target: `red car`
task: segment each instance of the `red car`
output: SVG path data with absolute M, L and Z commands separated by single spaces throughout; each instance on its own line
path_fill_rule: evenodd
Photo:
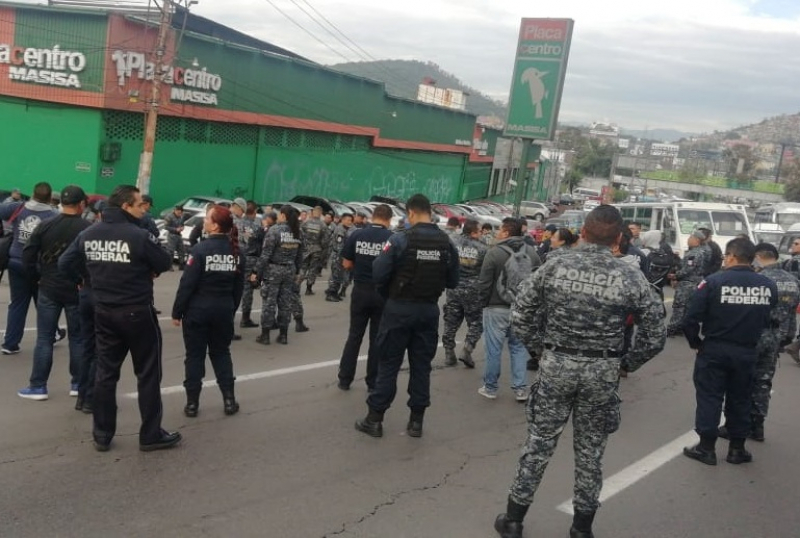
M 452 217 L 457 217 L 461 226 L 469 218 L 465 211 L 457 207 L 447 204 L 433 204 L 432 206 L 433 212 L 443 218 L 445 221 Z

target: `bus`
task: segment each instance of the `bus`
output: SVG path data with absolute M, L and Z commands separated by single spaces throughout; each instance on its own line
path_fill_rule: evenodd
M 740 234 L 755 240 L 744 206 L 735 204 L 692 202 L 656 202 L 654 203 L 626 203 L 614 204 L 620 211 L 624 220 L 628 222 L 638 222 L 642 227 L 642 231 L 661 230 L 665 239 L 677 254 L 682 255 L 688 249 L 687 241 L 692 232 L 699 228 L 707 228 L 713 230 L 713 240 L 724 250 L 726 243 Z
M 793 224 L 800 224 L 800 203 L 779 203 L 760 207 L 755 211 L 754 224 L 777 224 L 786 232 Z

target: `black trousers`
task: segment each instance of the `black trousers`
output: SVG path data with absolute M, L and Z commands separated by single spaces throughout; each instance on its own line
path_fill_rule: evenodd
M 439 308 L 437 303 L 408 302 L 389 299 L 386 303 L 381 320 L 379 331 L 375 344 L 379 354 L 378 372 L 375 389 L 368 397 L 367 404 L 371 410 L 383 413 L 391 406 L 397 391 L 397 378 L 406 352 L 408 352 L 410 372 L 408 391 L 409 396 L 408 405 L 412 410 L 422 411 L 430 405 L 430 380 L 431 364 L 438 345 Z
M 376 291 L 374 285 L 355 282 L 351 297 L 350 310 L 350 323 L 348 337 L 343 350 L 340 362 L 338 377 L 340 382 L 350 385 L 353 381 L 355 376 L 359 351 L 368 325 L 369 325 L 369 344 L 367 365 L 366 382 L 368 388 L 373 389 L 376 380 L 378 368 L 378 350 L 375 344 L 385 303 L 385 299 Z
M 79 396 L 89 403 L 93 402 L 94 384 L 94 380 L 96 376 L 96 359 L 97 353 L 95 333 L 95 302 L 91 289 L 85 287 L 80 290 L 79 297 L 79 309 L 82 337 L 84 344 L 84 351 L 79 370 Z
M 120 375 L 120 370 L 126 356 L 130 351 L 137 380 L 139 409 L 142 421 L 139 437 L 141 443 L 153 443 L 161 438 L 162 403 L 160 391 L 161 371 L 162 337 L 154 307 L 150 305 L 113 306 L 97 304 L 95 310 L 97 361 L 93 403 L 94 421 L 93 435 L 97 441 L 107 443 L 115 436 L 117 412 L 116 388 Z
M 697 408 L 695 429 L 700 436 L 716 437 L 724 400 L 726 425 L 731 438 L 746 438 L 750 432 L 751 398 L 751 392 L 754 379 L 757 353 L 755 348 L 751 349 L 725 343 L 705 341 L 697 355 L 693 376 L 696 389 Z
M 230 346 L 234 332 L 234 309 L 231 299 L 218 301 L 205 303 L 201 306 L 190 306 L 182 322 L 183 335 L 186 352 L 184 388 L 188 391 L 200 391 L 205 373 L 205 365 L 206 351 L 208 353 L 219 387 L 225 389 L 233 387 L 234 379 Z

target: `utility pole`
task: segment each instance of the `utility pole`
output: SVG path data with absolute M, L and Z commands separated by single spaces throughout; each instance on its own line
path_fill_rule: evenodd
M 156 48 L 153 54 L 153 62 L 155 67 L 151 90 L 150 105 L 146 112 L 146 121 L 143 150 L 141 154 L 136 187 L 144 194 L 149 193 L 153 156 L 156 137 L 156 133 L 161 91 L 161 85 L 166 71 L 163 64 L 168 34 L 171 24 L 173 7 L 172 0 L 162 0 L 160 24 Z

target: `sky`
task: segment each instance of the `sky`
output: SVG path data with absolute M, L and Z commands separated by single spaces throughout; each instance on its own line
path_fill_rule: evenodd
M 635 0 L 561 0 L 545 3 L 515 0 L 406 0 L 387 2 L 375 0 L 201 0 L 191 8 L 195 13 L 297 53 L 315 62 L 326 64 L 377 59 L 411 59 L 434 62 L 469 85 L 498 100 L 507 101 L 520 22 L 523 17 L 573 18 L 575 23 L 559 121 L 571 122 L 609 121 L 628 129 L 672 128 L 688 132 L 708 132 L 759 122 L 762 118 L 800 112 L 800 0 L 674 0 L 658 2 Z M 351 47 L 341 45 L 323 25 Z M 326 24 L 326 18 L 341 34 Z

